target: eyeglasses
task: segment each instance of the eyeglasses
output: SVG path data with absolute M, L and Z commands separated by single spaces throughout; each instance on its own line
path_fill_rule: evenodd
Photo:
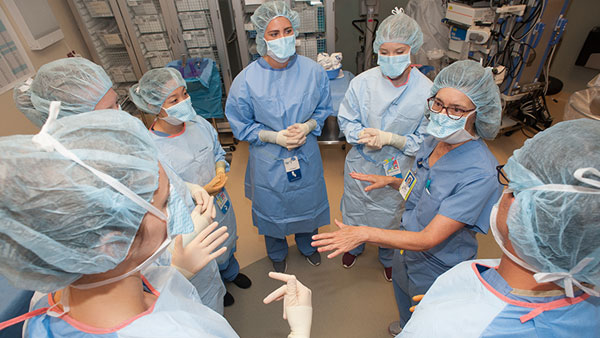
M 431 112 L 441 114 L 443 110 L 445 110 L 445 114 L 451 119 L 455 120 L 459 120 L 461 118 L 466 114 L 470 113 L 476 110 L 475 108 L 469 110 L 465 110 L 461 108 L 454 106 L 444 106 L 442 102 L 434 97 L 430 97 L 427 101 L 428 107 Z
M 508 186 L 509 182 L 510 182 L 508 178 L 506 176 L 503 170 L 504 165 L 498 165 L 497 167 L 496 165 L 497 175 L 498 175 L 497 178 L 499 183 L 504 186 Z

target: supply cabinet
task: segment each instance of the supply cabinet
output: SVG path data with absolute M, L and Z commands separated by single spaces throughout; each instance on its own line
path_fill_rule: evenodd
M 335 53 L 335 0 L 285 0 L 293 9 L 299 13 L 301 24 L 300 22 L 299 34 L 297 38 L 296 47 L 298 54 L 306 56 L 316 61 L 317 54 L 322 52 Z M 241 62 L 245 66 L 259 57 L 255 44 L 256 32 L 250 19 L 250 17 L 262 1 L 252 0 L 231 0 L 240 54 Z
M 219 67 L 225 91 L 228 92 L 232 78 L 222 25 L 220 18 L 220 8 L 217 0 L 68 0 L 70 6 L 94 61 L 104 67 L 115 85 L 115 89 L 121 97 L 126 96 L 128 88 L 140 79 L 145 72 L 154 68 L 164 67 L 168 62 L 185 57 L 205 57 L 214 59 Z

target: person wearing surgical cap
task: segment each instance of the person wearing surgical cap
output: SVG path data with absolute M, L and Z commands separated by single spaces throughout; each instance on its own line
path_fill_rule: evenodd
M 225 254 L 216 259 L 222 279 L 226 282 L 231 282 L 244 289 L 251 287 L 251 281 L 247 276 L 239 272 L 239 263 L 235 257 L 237 234 L 236 218 L 231 200 L 224 187 L 227 180 L 226 172 L 229 168 L 229 164 L 225 159 L 225 152 L 219 143 L 218 134 L 212 125 L 196 113 L 192 106 L 191 99 L 186 90 L 187 86 L 179 71 L 173 68 L 160 68 L 147 71 L 138 83 L 130 88 L 130 97 L 139 109 L 157 116 L 150 129 L 150 134 L 163 157 L 184 181 L 201 185 L 211 194 L 215 196 L 216 215 L 215 220 L 222 226 L 226 227 L 230 237 L 222 245 L 228 249 Z M 228 291 L 224 298 L 224 306 L 232 305 L 235 299 Z
M 245 194 L 252 202 L 252 219 L 260 234 L 265 236 L 267 252 L 276 272 L 285 272 L 288 247 L 285 236 L 294 234 L 298 249 L 311 265 L 318 266 L 321 261 L 318 251 L 311 246 L 311 235 L 318 233 L 318 228 L 330 223 L 329 206 L 323 173 L 323 166 L 317 140 L 325 120 L 332 112 L 329 83 L 325 70 L 313 60 L 296 54 L 295 41 L 300 22 L 299 14 L 282 1 L 266 1 L 252 15 L 251 20 L 257 32 L 256 41 L 260 58 L 250 64 L 234 79 L 227 99 L 225 112 L 235 137 L 250 144 L 245 183 Z
M 239 337 L 223 317 L 203 304 L 194 286 L 173 267 L 151 265 L 167 247 L 173 251 L 173 261 L 180 271 L 196 272 L 227 249 L 216 249 L 228 236 L 225 228 L 216 229 L 218 223 L 212 223 L 194 237 L 186 239 L 184 234 L 194 230 L 194 224 L 183 216 L 186 205 L 170 184 L 170 178 L 158 160 L 153 142 L 142 123 L 123 111 L 106 110 L 65 117 L 57 120 L 58 111 L 54 103 L 46 123 L 38 135 L 20 135 L 0 138 L 0 175 L 2 187 L 0 202 L 0 273 L 16 286 L 49 294 L 34 298 L 31 312 L 0 324 L 0 330 L 28 318 L 23 337 L 159 337 Z M 311 291 L 290 275 L 276 274 L 270 276 L 288 283 L 265 298 L 265 304 L 282 298 L 291 330 L 289 337 L 309 338 L 312 313 Z M 211 222 L 211 216 L 202 215 L 206 224 Z
M 120 109 L 117 102 L 118 96 L 112 88 L 112 82 L 102 67 L 84 58 L 76 57 L 56 60 L 44 65 L 39 69 L 34 78 L 16 86 L 13 92 L 13 97 L 17 107 L 28 119 L 39 128 L 44 124 L 48 116 L 50 101 L 62 101 L 61 110 L 59 117 L 63 117 L 94 110 L 107 109 Z
M 427 120 L 424 115 L 424 110 L 431 86 L 431 81 L 416 68 L 411 65 L 411 55 L 416 54 L 423 42 L 421 30 L 415 21 L 400 10 L 396 10 L 394 14 L 383 20 L 376 33 L 376 38 L 373 47 L 378 56 L 379 67 L 370 69 L 362 73 L 352 80 L 340 107 L 338 118 L 340 128 L 345 135 L 347 141 L 354 145 L 346 156 L 344 171 L 344 192 L 341 202 L 342 219 L 347 224 L 368 226 L 386 229 L 399 229 L 404 209 L 404 200 L 397 192 L 390 190 L 364 192 L 368 184 L 351 178 L 349 173 L 356 172 L 370 174 L 395 176 L 401 178 L 410 170 L 416 153 L 420 148 L 426 136 Z M 383 267 L 383 275 L 387 281 L 392 282 L 392 273 L 393 249 L 383 247 L 379 247 L 379 259 Z M 343 255 L 341 264 L 346 268 L 351 268 L 366 246 L 362 244 Z
M 33 79 L 15 87 L 13 94 L 17 108 L 37 126 L 41 127 L 47 120 L 52 101 L 61 101 L 58 118 L 74 115 L 91 111 L 99 111 L 103 109 L 120 109 L 116 92 L 111 88 L 112 82 L 102 67 L 86 59 L 77 57 L 61 59 L 48 63 L 40 68 Z M 201 270 L 190 280 L 196 285 L 204 303 L 219 313 L 223 313 L 223 298 L 226 292 L 225 287 L 221 281 L 216 262 L 211 261 L 206 268 Z M 185 184 L 177 175 L 171 174 L 171 181 L 188 206 L 189 214 L 195 207 L 192 197 L 204 208 L 209 197 L 202 187 L 196 184 Z M 172 173 L 173 169 L 161 158 L 162 165 L 167 172 Z M 157 260 L 161 264 L 169 265 L 168 260 Z
M 439 277 L 416 307 L 412 317 L 399 337 L 501 337 L 508 336 L 531 337 L 597 337 L 600 332 L 600 267 L 600 160 L 600 122 L 587 118 L 559 123 L 526 141 L 523 147 L 515 151 L 503 168 L 499 167 L 498 178 L 507 188 L 490 213 L 491 230 L 503 253 L 501 259 L 463 262 Z
M 435 78 L 428 103 L 429 122 L 426 131 L 428 136 L 415 156 L 415 162 L 403 178 L 359 173 L 352 173 L 350 177 L 371 183 L 365 190 L 370 191 L 389 186 L 406 201 L 399 231 L 362 226 L 349 226 L 337 221 L 340 230 L 331 233 L 315 235 L 313 245 L 318 246 L 320 251 L 334 251 L 328 257 L 334 257 L 367 242 L 387 247 L 395 248 L 393 264 L 393 285 L 401 321 L 392 323 L 388 329 L 393 334 L 397 334 L 410 318 L 409 308 L 416 303 L 412 298 L 425 293 L 438 276 L 461 262 L 475 258 L 478 246 L 476 233 L 486 234 L 490 226 L 489 214 L 501 193 L 501 185 L 497 182 L 496 167 L 498 163 L 481 138 L 492 139 L 499 130 L 501 114 L 500 94 L 490 70 L 473 61 L 458 61 L 443 69 Z

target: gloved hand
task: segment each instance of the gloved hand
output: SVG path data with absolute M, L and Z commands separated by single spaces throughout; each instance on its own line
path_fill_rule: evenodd
M 169 246 L 172 256 L 171 265 L 180 271 L 187 279 L 191 279 L 195 274 L 203 268 L 211 261 L 226 252 L 227 247 L 223 247 L 214 252 L 212 252 L 228 238 L 227 227 L 223 226 L 215 230 L 218 226 L 218 222 L 214 222 L 199 233 L 188 245 L 184 247 L 182 235 L 176 236 L 173 244 Z
M 311 298 L 312 294 L 311 290 L 298 281 L 295 276 L 281 273 L 270 272 L 268 277 L 276 279 L 287 283 L 270 294 L 262 301 L 266 304 L 283 299 L 284 304 L 283 318 L 288 320 L 291 331 L 287 338 L 309 338 L 312 322 L 312 305 Z
M 424 294 L 419 294 L 421 295 L 417 295 L 413 297 L 412 296 L 412 300 L 416 302 L 420 302 L 424 296 Z M 415 309 L 417 305 L 415 305 L 411 307 L 410 306 L 409 310 L 411 313 L 414 312 Z
M 228 179 L 227 175 L 225 174 L 223 169 L 223 172 L 217 172 L 216 176 L 207 184 L 203 187 L 210 195 L 214 195 L 220 192 L 225 185 Z
M 359 137 L 358 144 L 365 144 L 369 147 L 377 149 L 381 149 L 384 145 L 390 145 L 395 147 L 399 149 L 402 149 L 406 143 L 406 137 L 404 136 L 388 132 L 373 128 L 365 128 L 359 133 Z
M 263 130 L 259 132 L 259 138 L 261 141 L 276 144 L 289 150 L 293 149 L 305 143 L 305 138 L 299 134 L 290 134 L 288 130 L 284 129 L 277 132 L 271 131 Z
M 186 247 L 190 241 L 191 241 L 203 230 L 210 224 L 216 216 L 216 210 L 214 202 L 214 197 L 210 197 L 207 203 L 206 210 L 203 212 L 201 212 L 201 206 L 196 206 L 192 212 L 191 217 L 194 224 L 194 231 L 191 233 L 182 235 L 183 242 L 183 246 Z
M 208 206 L 208 201 L 210 197 L 209 193 L 202 187 L 199 185 L 187 182 L 185 182 L 187 187 L 195 201 L 198 206 L 202 206 L 200 212 L 204 212 Z

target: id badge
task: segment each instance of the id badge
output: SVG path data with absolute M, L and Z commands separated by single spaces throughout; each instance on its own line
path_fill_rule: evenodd
M 301 173 L 299 162 L 297 156 L 292 156 L 294 157 L 287 158 L 283 160 L 285 169 L 287 174 L 287 177 L 289 182 L 293 182 L 298 180 L 302 178 Z
M 222 191 L 215 195 L 215 202 L 223 214 L 226 214 L 231 205 L 231 204 L 227 196 L 224 191 Z
M 397 160 L 395 157 L 392 157 L 385 160 L 384 159 L 383 166 L 387 177 L 388 176 L 393 176 L 398 178 L 402 178 L 402 173 Z
M 401 195 L 405 201 L 407 200 L 412 190 L 415 185 L 417 180 L 413 173 L 409 170 L 406 176 L 399 189 L 399 191 Z

